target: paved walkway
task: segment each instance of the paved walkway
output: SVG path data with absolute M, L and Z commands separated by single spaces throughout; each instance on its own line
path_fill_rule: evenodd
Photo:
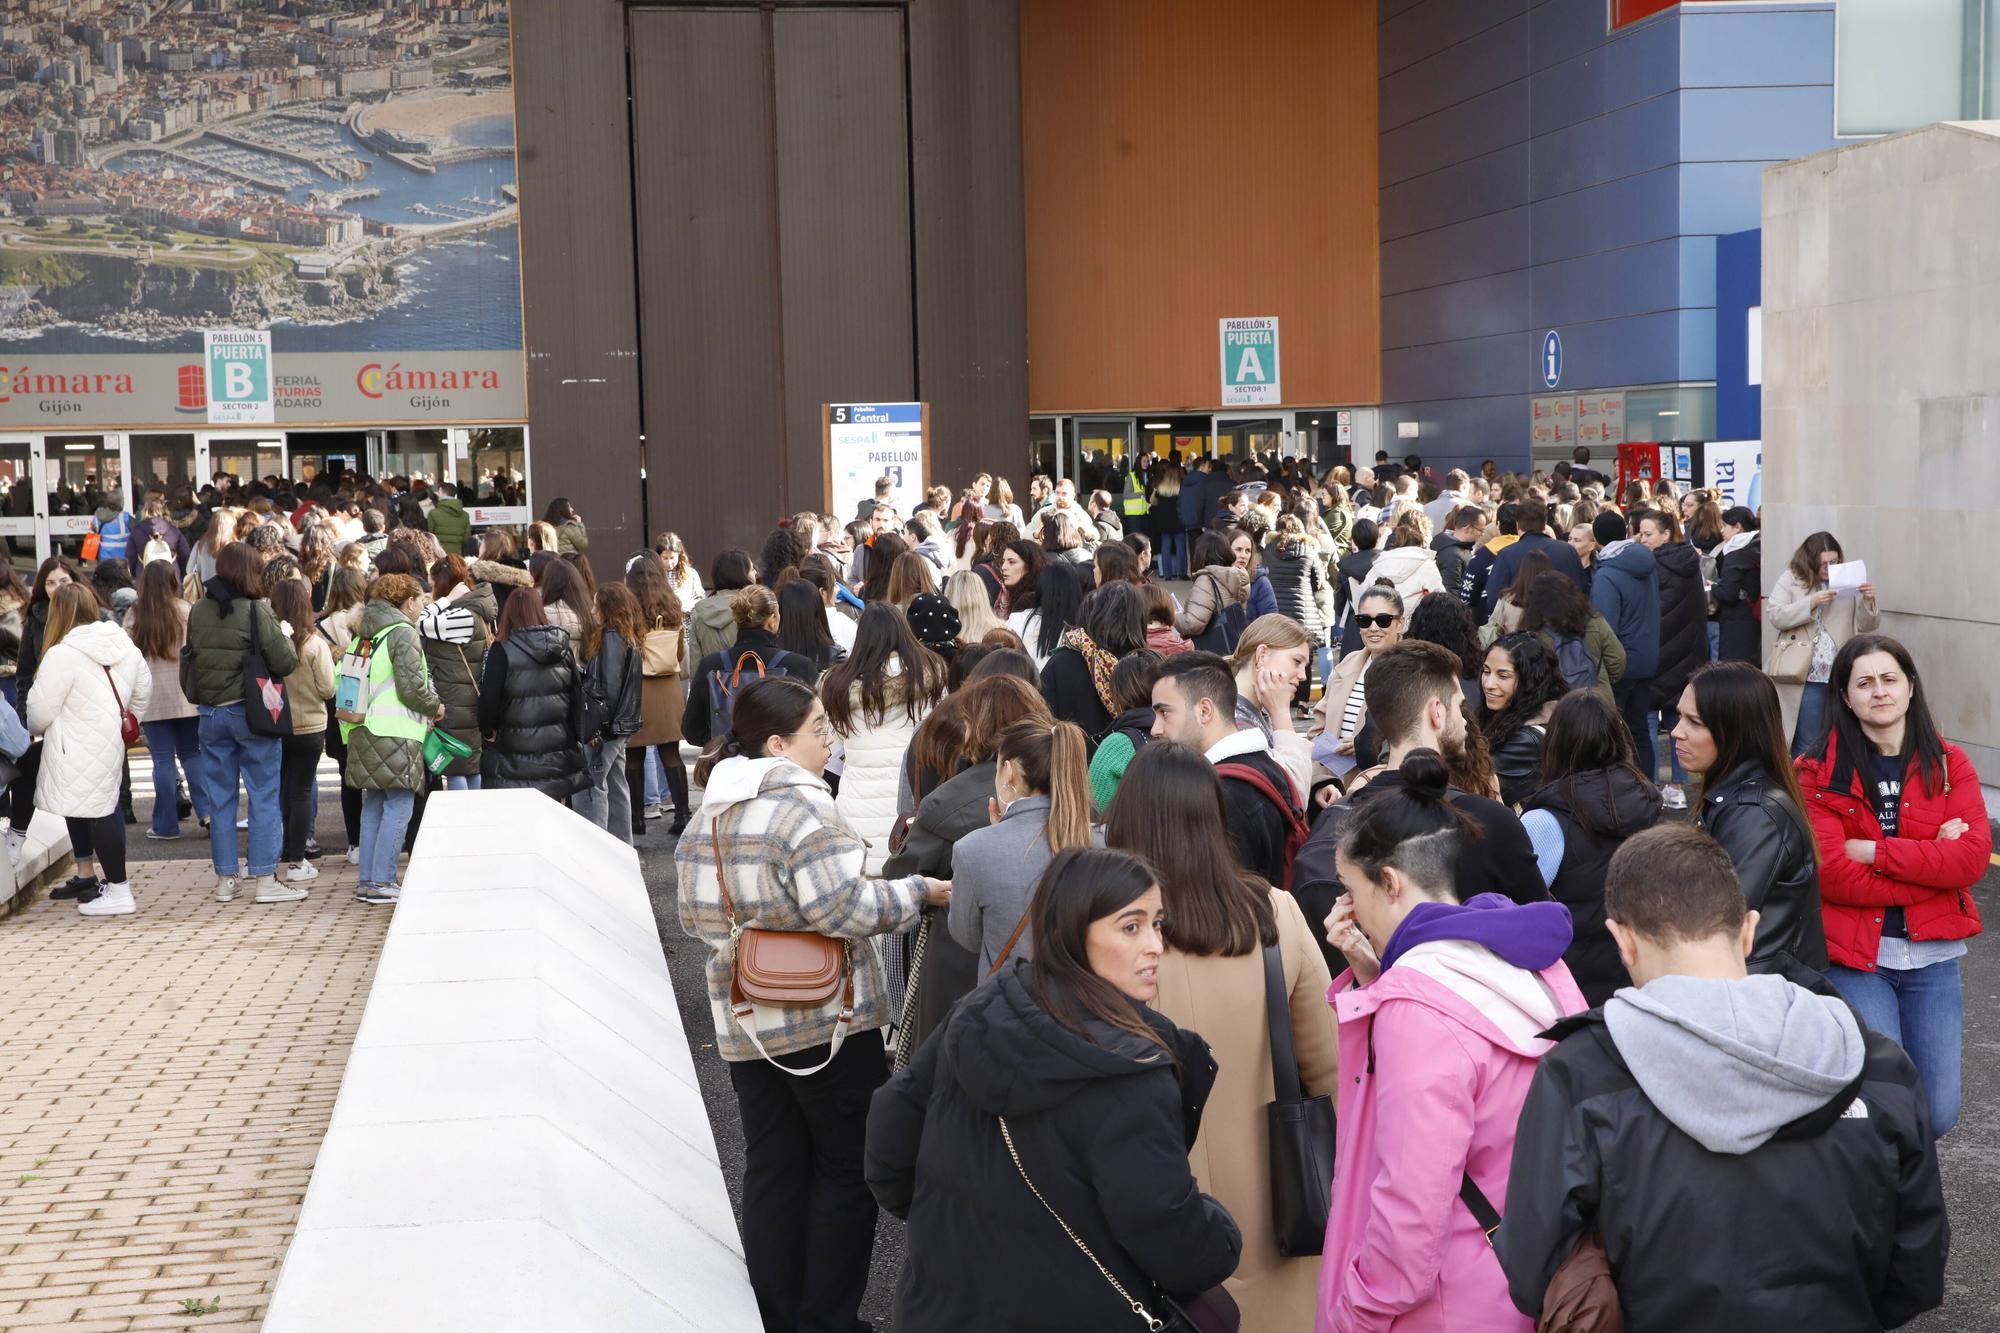
M 227 907 L 212 901 L 212 872 L 202 860 L 134 863 L 132 879 L 140 911 L 123 918 L 81 919 L 71 903 L 40 900 L 0 926 L 0 1296 L 0 1328 L 254 1330 L 259 1326 L 329 1118 L 391 911 L 354 902 L 355 870 L 335 853 L 302 903 L 258 906 L 246 894 Z M 182 1301 L 220 1302 L 217 1312 L 190 1318 Z

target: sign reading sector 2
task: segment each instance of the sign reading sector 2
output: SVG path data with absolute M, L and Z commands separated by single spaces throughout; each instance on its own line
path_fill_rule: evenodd
M 1281 402 L 1279 351 L 1279 319 L 1272 317 L 1224 318 L 1220 320 L 1221 370 L 1221 405 L 1225 407 L 1276 405 Z

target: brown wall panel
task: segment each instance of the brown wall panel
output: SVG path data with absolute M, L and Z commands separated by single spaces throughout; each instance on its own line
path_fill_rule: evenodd
M 785 509 L 822 508 L 825 482 L 821 405 L 833 402 L 908 401 L 916 396 L 910 254 L 909 176 L 902 14 L 898 9 L 777 11 L 773 17 L 779 246 L 782 295 Z
M 1035 412 L 1207 408 L 1220 400 L 1217 319 L 1233 316 L 1280 316 L 1283 396 L 1288 404 L 1369 403 L 1380 397 L 1377 147 L 1376 6 L 1372 0 L 1020 0 L 1030 403 Z
M 558 494 L 571 497 L 585 517 L 599 551 L 633 550 L 647 531 L 637 478 L 642 456 L 624 58 L 624 13 L 615 5 L 526 2 L 513 6 L 525 322 L 533 495 L 543 504 Z
M 634 152 L 651 507 L 656 522 L 679 530 L 700 563 L 727 545 L 757 547 L 785 502 L 780 446 L 785 437 L 777 255 L 778 213 L 772 167 L 773 135 L 766 16 L 755 10 L 645 10 L 631 12 Z
M 1026 300 L 1022 182 L 1019 6 L 1016 0 L 928 0 L 908 10 L 920 393 L 931 403 L 932 471 L 937 480 L 957 488 L 980 470 L 1010 471 L 1018 484 L 1028 406 Z

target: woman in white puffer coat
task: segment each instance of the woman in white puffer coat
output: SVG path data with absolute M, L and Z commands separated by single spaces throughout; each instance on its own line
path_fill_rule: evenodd
M 117 623 L 100 617 L 99 603 L 87 585 L 70 584 L 52 595 L 43 657 L 25 705 L 29 731 L 43 739 L 42 763 L 36 790 L 36 808 L 65 818 L 79 875 L 86 885 L 78 911 L 87 917 L 131 914 L 136 908 L 127 876 L 125 825 L 118 806 L 126 747 L 121 728 L 122 712 L 143 715 L 151 695 L 151 674 L 141 653 Z M 104 872 L 93 896 L 89 884 L 89 866 L 94 857 Z
M 851 654 L 828 671 L 820 684 L 821 699 L 845 752 L 835 808 L 851 830 L 866 841 L 865 874 L 877 877 L 890 854 L 889 838 L 898 814 L 898 787 L 905 754 L 915 732 L 947 689 L 948 666 L 915 639 L 900 609 L 887 603 L 870 603 L 859 621 Z

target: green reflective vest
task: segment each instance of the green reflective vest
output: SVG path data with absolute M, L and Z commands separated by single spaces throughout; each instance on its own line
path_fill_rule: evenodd
M 1147 516 L 1150 507 L 1147 500 L 1136 469 L 1127 473 L 1124 491 L 1121 500 L 1122 513 L 1128 517 Z
M 415 635 L 415 626 L 406 624 L 389 626 L 375 635 L 369 661 L 369 672 L 363 697 L 365 720 L 360 724 L 341 723 L 344 744 L 356 727 L 364 727 L 374 736 L 424 741 L 431 721 L 404 704 L 395 688 L 393 656 L 386 650 L 385 637 L 396 629 L 408 629 Z M 419 647 L 419 661 L 425 680 L 429 681 L 428 663 Z M 351 653 L 358 649 L 361 640 L 357 637 L 347 650 Z

